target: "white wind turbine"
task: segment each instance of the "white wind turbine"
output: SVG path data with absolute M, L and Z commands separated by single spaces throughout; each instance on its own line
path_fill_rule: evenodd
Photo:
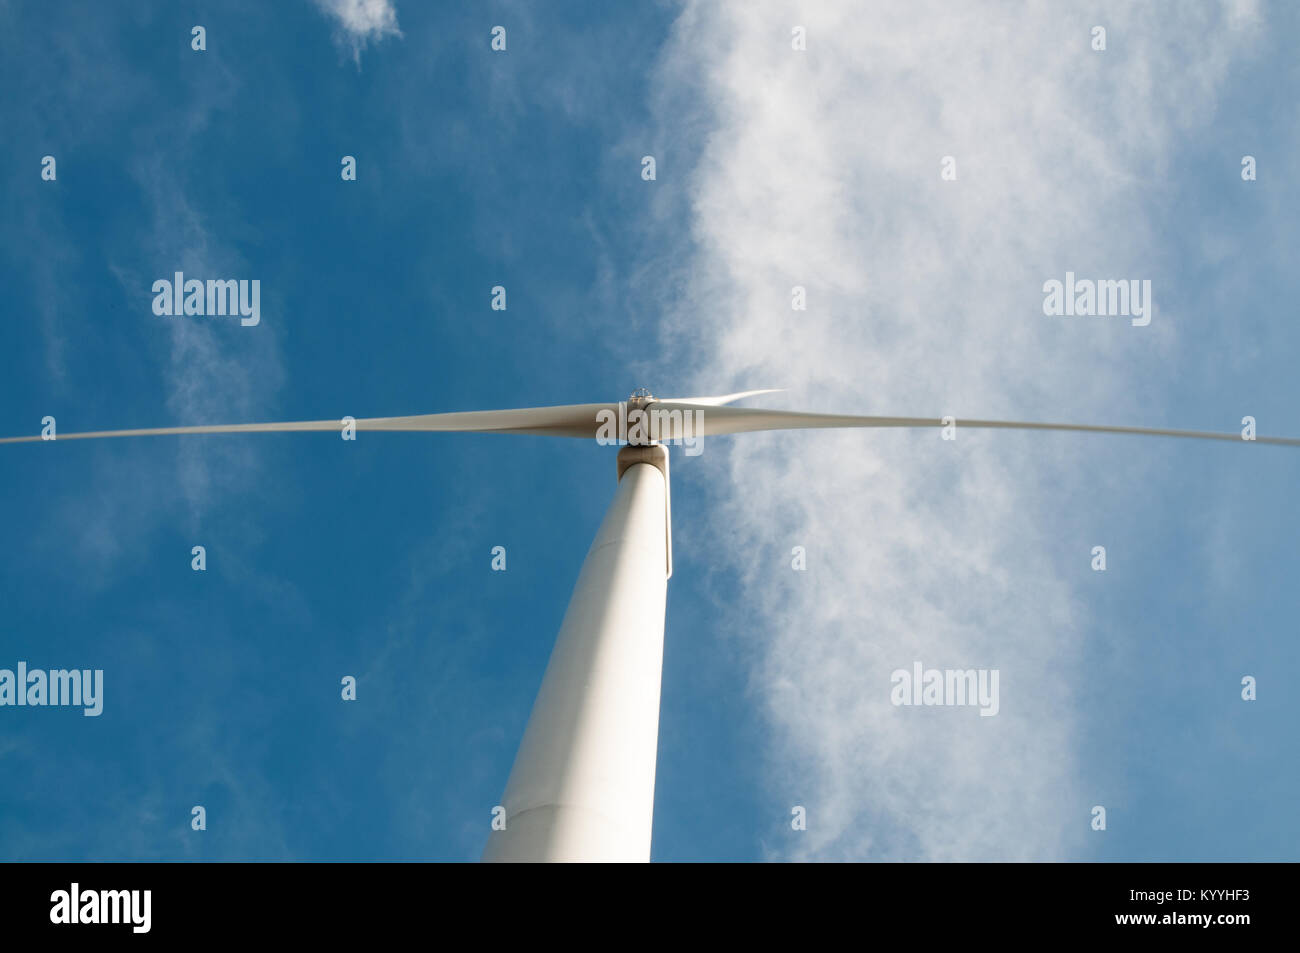
M 753 431 L 820 428 L 933 428 L 960 424 L 963 428 L 1069 431 L 1160 436 L 1299 446 L 1299 439 L 1165 429 L 1027 422 L 817 414 L 725 406 L 736 400 L 773 391 L 750 391 L 722 396 L 660 400 L 641 389 L 625 402 L 361 419 L 354 422 L 357 431 L 512 433 L 606 440 L 612 420 L 628 427 L 617 457 L 618 487 L 581 570 L 502 798 L 507 827 L 491 834 L 482 859 L 492 861 L 649 861 L 650 855 L 667 579 L 671 574 L 669 466 L 665 443 Z M 87 432 L 58 435 L 56 440 L 161 435 L 341 430 L 341 421 L 325 420 Z M 48 436 L 0 437 L 0 443 L 37 442 Z M 644 433 L 647 420 L 658 423 L 657 432 Z

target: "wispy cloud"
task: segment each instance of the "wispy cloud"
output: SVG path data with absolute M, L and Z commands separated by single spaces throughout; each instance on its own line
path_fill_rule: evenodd
M 1161 261 L 1147 205 L 1189 129 L 1202 133 L 1230 66 L 1250 48 L 1257 22 L 1229 10 L 1148 5 L 1096 18 L 1046 6 L 957 8 L 945 3 L 885 5 L 866 17 L 841 6 L 735 2 L 686 5 L 661 65 L 658 110 L 664 139 L 678 156 L 699 155 L 688 182 L 660 181 L 684 198 L 692 243 L 681 245 L 665 306 L 668 350 L 696 368 L 700 392 L 785 385 L 787 406 L 866 413 L 1164 422 L 1166 410 L 1134 401 L 1136 382 L 1153 383 L 1180 349 L 1170 308 L 1147 328 L 1043 319 L 1041 283 L 1071 267 L 1117 277 L 1170 275 L 1189 264 Z M 737 438 L 728 455 L 707 454 L 725 566 L 735 572 L 753 641 L 753 687 L 772 725 L 770 792 L 778 802 L 808 806 L 808 830 L 777 853 L 818 858 L 954 859 L 1055 858 L 1077 853 L 1103 779 L 1081 777 L 1077 669 L 1089 622 L 1078 590 L 1092 538 L 1086 513 L 1062 505 L 1071 495 L 1157 465 L 1116 458 L 1117 444 L 1030 435 L 960 433 L 945 443 L 933 433 L 833 433 Z M 962 709 L 898 709 L 889 703 L 890 673 L 917 660 L 934 667 L 1001 669 L 1002 711 L 990 719 Z M 1092 51 L 1089 31 L 1099 21 L 1109 30 L 1109 51 Z M 791 570 L 791 547 L 807 547 L 808 571 Z M 808 311 L 790 309 L 794 285 L 807 287 Z M 957 181 L 940 179 L 943 156 L 956 158 Z M 807 51 L 790 48 L 795 25 L 806 28 Z
M 397 21 L 396 9 L 390 0 L 315 0 L 318 7 L 337 23 L 338 29 L 336 38 L 350 48 L 355 62 L 359 65 L 361 52 L 372 41 L 377 42 L 388 36 L 402 37 Z
M 250 420 L 266 415 L 266 406 L 284 380 L 284 368 L 272 320 L 253 328 L 180 316 L 157 317 L 148 312 L 151 320 L 167 324 L 168 352 L 164 376 L 167 406 L 176 421 L 216 422 Z M 211 211 L 191 198 L 191 175 L 176 171 L 184 166 L 161 160 L 162 150 L 136 158 L 130 169 L 149 205 L 151 230 L 144 237 L 142 271 L 114 263 L 113 272 L 123 284 L 123 291 L 141 307 L 151 300 L 152 281 L 182 271 L 187 277 L 255 279 L 259 276 L 239 250 L 220 237 L 222 230 L 212 228 Z M 183 441 L 177 444 L 177 487 L 196 521 L 200 511 L 226 490 L 249 484 L 258 466 L 256 452 L 245 442 Z M 224 72 L 199 90 L 185 120 L 172 127 L 161 124 L 140 134 L 143 141 L 170 136 L 173 154 L 189 155 L 198 148 L 194 143 L 216 114 L 228 107 L 236 92 L 236 80 Z M 168 128 L 184 129 L 179 137 Z

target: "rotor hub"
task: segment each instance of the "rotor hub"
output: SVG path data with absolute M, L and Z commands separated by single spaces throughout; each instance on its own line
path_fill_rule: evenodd
M 638 387 L 631 394 L 627 402 L 630 407 L 643 407 L 655 400 L 652 394 L 648 388 Z

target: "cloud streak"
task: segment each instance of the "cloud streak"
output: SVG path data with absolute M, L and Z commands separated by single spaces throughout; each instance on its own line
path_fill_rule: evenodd
M 1107 16 L 1110 50 L 1090 50 L 1091 18 L 1038 5 L 1016 11 L 935 3 L 885 6 L 868 18 L 828 4 L 794 13 L 782 3 L 691 4 L 685 6 L 660 65 L 657 111 L 671 151 L 696 157 L 682 196 L 691 238 L 669 261 L 663 339 L 691 367 L 701 393 L 770 385 L 792 389 L 779 406 L 828 411 L 1160 424 L 1160 408 L 1135 405 L 1131 395 L 1180 349 L 1169 309 L 1161 318 L 1159 278 L 1173 267 L 1159 257 L 1149 202 L 1183 135 L 1202 131 L 1233 62 L 1248 51 L 1259 22 L 1245 9 L 1142 7 Z M 768 779 L 776 803 L 809 807 L 808 831 L 773 855 L 823 859 L 1053 859 L 1079 855 L 1101 778 L 1084 776 L 1077 672 L 1090 621 L 1078 589 L 1090 544 L 1088 514 L 1060 505 L 1089 486 L 1135 478 L 1157 463 L 1115 457 L 1121 440 L 965 433 L 949 444 L 935 433 L 833 433 L 738 437 L 727 453 L 706 454 L 725 568 L 737 576 L 741 621 L 752 634 L 752 688 L 772 727 Z M 1157 278 L 1155 318 L 1148 329 L 1097 318 L 1052 321 L 1041 314 L 1042 282 L 1070 267 L 1091 273 Z M 932 668 L 999 668 L 1003 711 L 992 719 L 963 708 L 896 708 L 889 703 L 889 673 L 918 661 Z M 808 571 L 791 571 L 790 550 L 807 547 Z M 790 310 L 794 285 L 807 287 L 808 311 Z M 956 159 L 957 181 L 940 180 L 943 156 Z M 807 51 L 790 49 L 795 25 L 806 28 Z

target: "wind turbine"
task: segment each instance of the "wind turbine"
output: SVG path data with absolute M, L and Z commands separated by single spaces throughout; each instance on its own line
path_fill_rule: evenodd
M 353 422 L 357 431 L 450 432 L 529 434 L 592 439 L 617 445 L 617 490 L 583 564 L 504 792 L 505 829 L 492 832 L 482 859 L 489 861 L 649 861 L 650 855 L 667 581 L 672 571 L 669 459 L 665 444 L 754 431 L 836 428 L 963 428 L 1090 432 L 1220 440 L 1300 447 L 1300 439 L 1151 428 L 944 418 L 832 415 L 727 406 L 736 400 L 774 391 L 750 391 L 721 396 L 661 400 L 640 389 L 621 402 L 361 419 Z M 344 421 L 316 421 L 173 427 L 60 434 L 55 440 L 164 435 L 340 430 Z M 0 437 L 0 443 L 37 442 L 49 436 Z

